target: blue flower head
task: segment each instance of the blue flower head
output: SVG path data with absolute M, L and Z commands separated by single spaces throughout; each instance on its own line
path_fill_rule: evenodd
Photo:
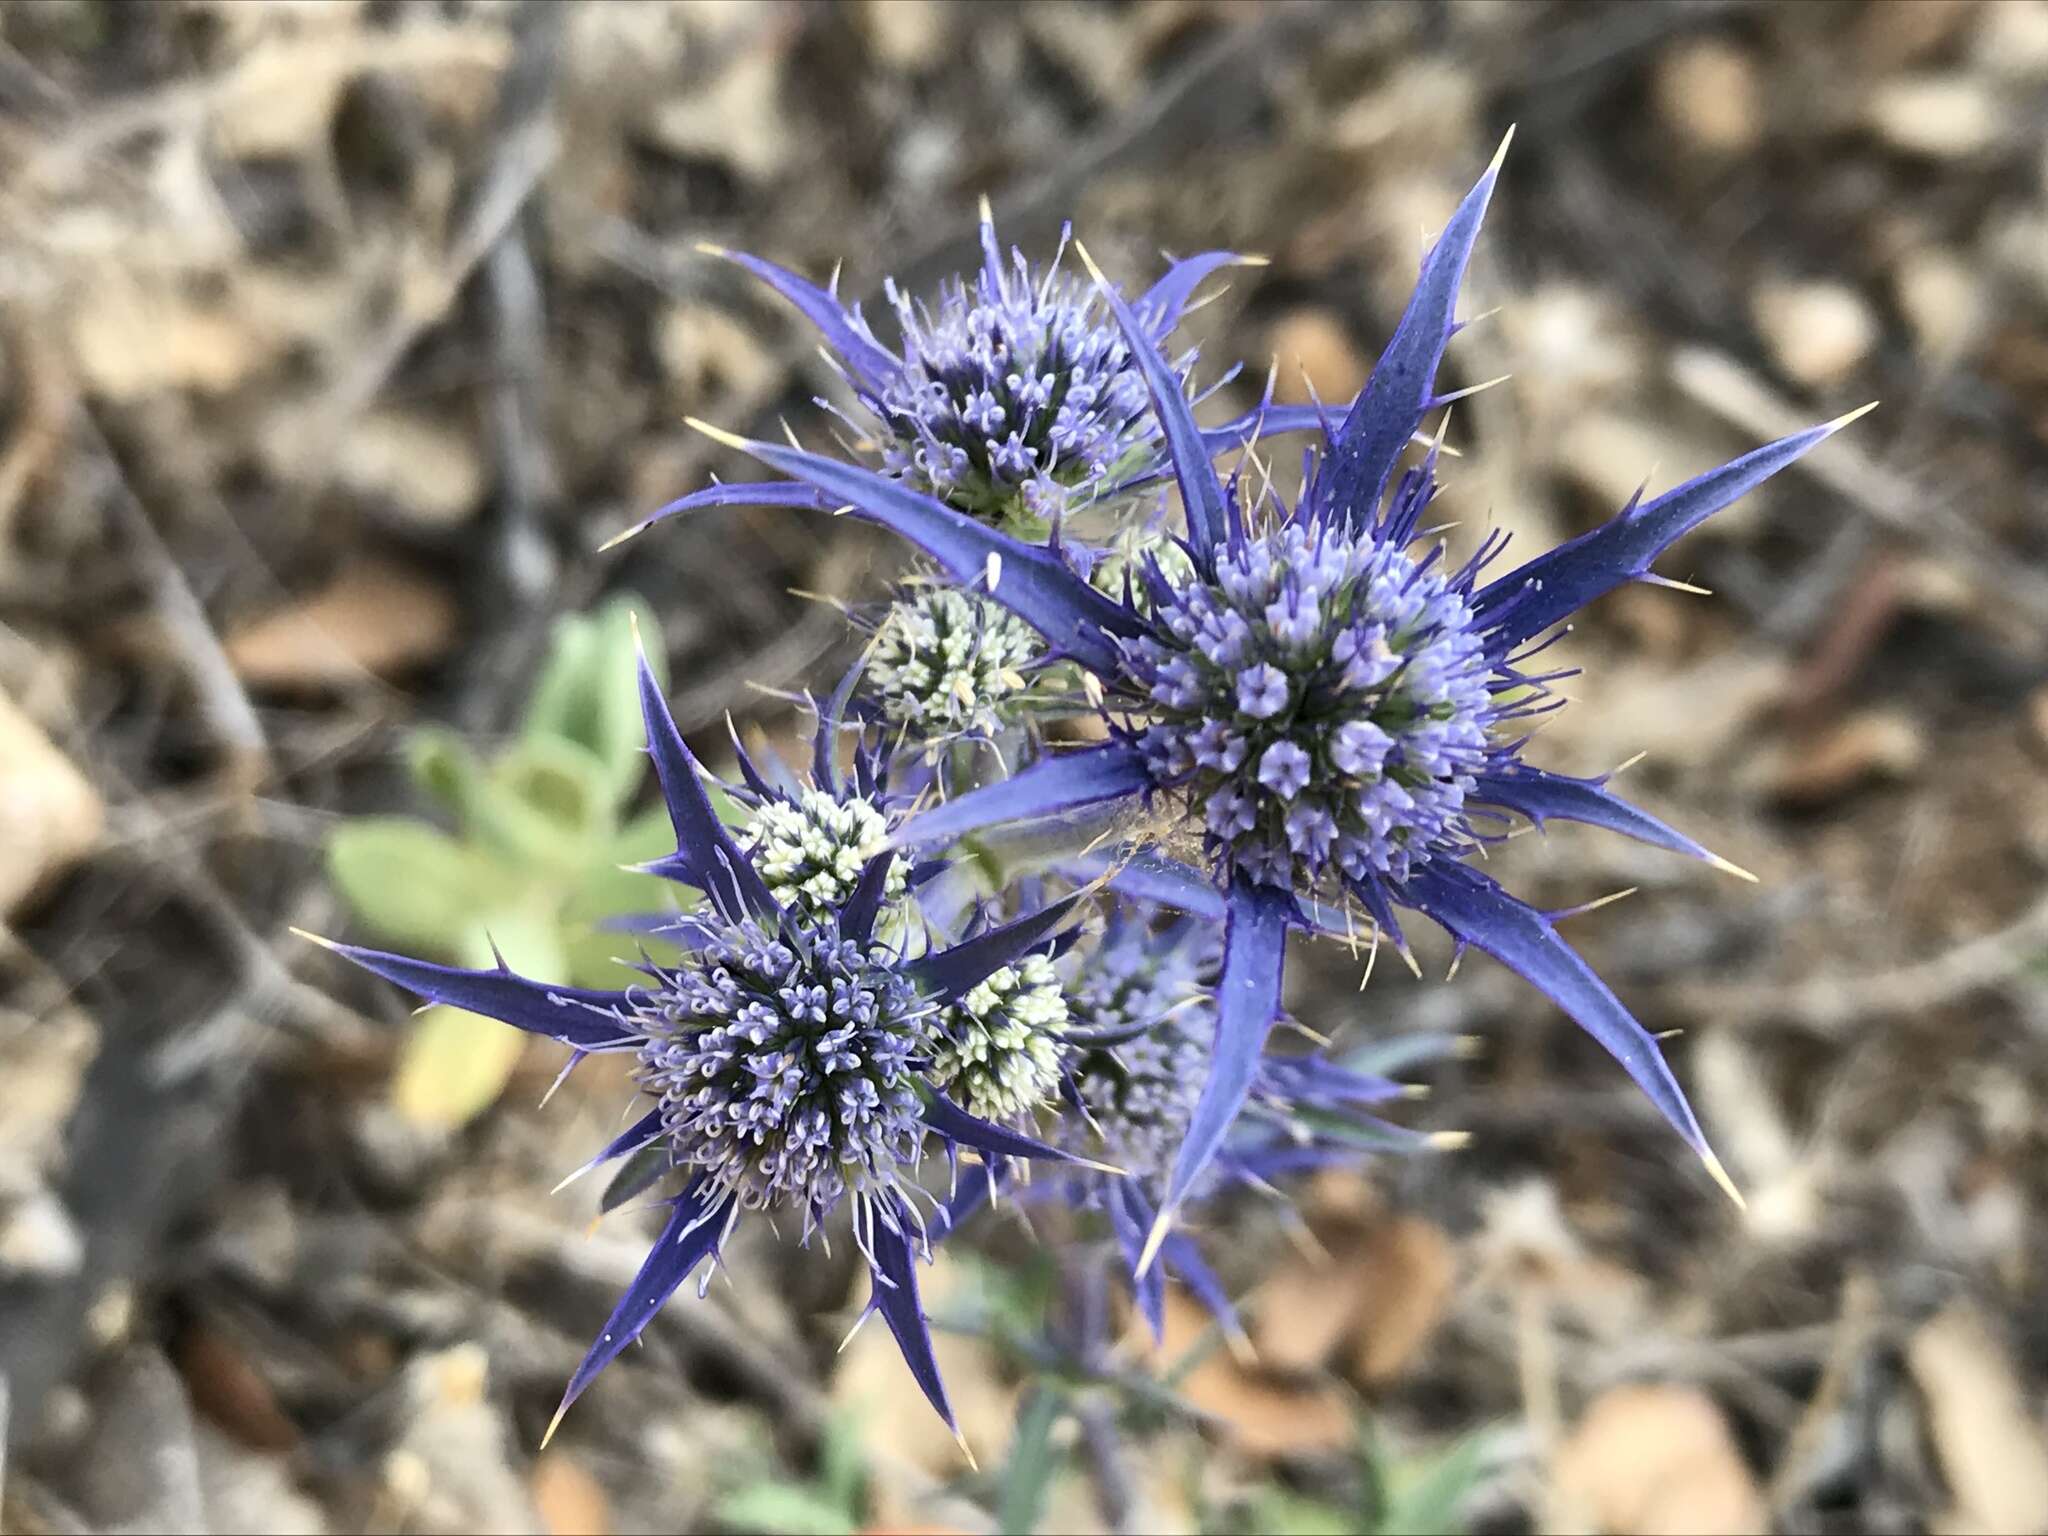
M 1733 1191 L 1654 1040 L 1557 933 L 1550 916 L 1514 898 L 1467 859 L 1507 819 L 1583 821 L 1731 869 L 1694 842 L 1616 797 L 1603 781 L 1564 777 L 1525 764 L 1520 719 L 1552 702 L 1526 664 L 1561 620 L 1629 581 L 1659 581 L 1650 565 L 1673 541 L 1826 439 L 1852 416 L 1777 441 L 1646 502 L 1499 577 L 1481 579 L 1505 543 L 1497 538 L 1455 571 L 1417 533 L 1435 489 L 1435 451 L 1403 472 L 1400 460 L 1427 413 L 1446 404 L 1434 381 L 1455 321 L 1456 294 L 1499 170 L 1499 157 L 1461 203 L 1424 261 L 1416 291 L 1358 401 L 1332 425 L 1295 506 L 1220 480 L 1176 377 L 1135 312 L 1105 282 L 1101 289 L 1145 372 L 1185 509 L 1184 571 L 1150 560 L 1116 598 L 1091 587 L 1047 551 L 1006 537 L 895 481 L 794 449 L 717 435 L 864 517 L 908 536 L 961 583 L 983 587 L 1089 674 L 1111 737 L 935 807 L 892 834 L 903 845 L 944 842 L 991 824 L 1141 804 L 1206 851 L 1205 875 L 1151 852 L 1129 867 L 1150 893 L 1228 923 L 1209 1071 L 1140 1262 L 1148 1265 L 1256 1085 L 1264 1042 L 1278 1014 L 1288 929 L 1383 933 L 1406 955 L 1397 908 L 1420 913 L 1533 981 L 1614 1055 L 1732 1195 Z
M 874 1298 L 922 1389 L 949 1425 L 953 1422 L 919 1301 L 914 1261 L 930 1251 L 913 1177 L 934 1140 L 951 1159 L 964 1146 L 988 1158 L 1038 1157 L 1066 1162 L 1067 1155 L 969 1114 L 941 1092 L 931 1073 L 942 1017 L 991 977 L 1045 943 L 1079 898 L 1071 897 L 954 945 L 907 958 L 905 933 L 892 942 L 878 925 L 907 880 L 900 854 L 864 847 L 850 861 L 841 834 L 872 842 L 887 802 L 876 758 L 857 750 L 850 783 L 835 772 L 832 746 L 845 689 L 821 718 L 811 785 L 739 756 L 745 782 L 728 791 L 754 814 L 738 833 L 716 815 L 700 766 L 684 743 L 643 658 L 639 685 L 651 753 L 678 843 L 675 852 L 647 867 L 706 898 L 695 912 L 646 924 L 677 951 L 677 959 L 640 964 L 641 981 L 613 992 L 522 978 L 504 967 L 467 971 L 334 943 L 327 947 L 430 1001 L 466 1008 L 570 1046 L 574 1062 L 596 1052 L 629 1055 L 645 1112 L 586 1167 L 631 1158 L 651 1166 L 639 1190 L 669 1177 L 682 1188 L 663 1202 L 669 1217 L 647 1260 L 569 1384 L 555 1421 L 695 1271 L 703 1290 L 737 1219 L 749 1210 L 795 1215 L 804 1241 L 844 1206 L 873 1278 Z
M 1215 982 L 1223 941 L 1216 924 L 1192 917 L 1164 923 L 1148 904 L 1124 900 L 1112 906 L 1100 937 L 1070 960 L 1062 1047 L 1066 1103 L 1046 1139 L 1080 1160 L 1016 1192 L 1025 1199 L 1051 1199 L 1103 1214 L 1126 1263 L 1135 1270 L 1201 1099 L 1216 1036 Z M 1383 1040 L 1342 1061 L 1323 1055 L 1267 1056 L 1259 1063 L 1245 1113 L 1188 1196 L 1197 1202 L 1239 1187 L 1271 1192 L 1281 1177 L 1384 1153 L 1416 1151 L 1446 1139 L 1396 1127 L 1367 1112 L 1410 1092 L 1385 1074 L 1445 1056 L 1456 1043 L 1443 1035 Z M 1159 1263 L 1136 1282 L 1136 1301 L 1157 1336 L 1163 1327 L 1164 1275 L 1178 1277 L 1234 1337 L 1238 1324 L 1227 1292 L 1188 1232 L 1174 1231 L 1165 1238 Z M 998 1164 L 948 1205 L 948 1218 L 961 1220 L 995 1186 L 1013 1182 L 1010 1169 Z
M 900 353 L 878 342 L 859 305 L 843 305 L 833 285 L 822 288 L 761 257 L 704 246 L 765 282 L 812 321 L 865 414 L 850 424 L 862 440 L 877 444 L 882 473 L 902 486 L 1019 538 L 1065 546 L 1084 575 L 1097 552 L 1066 537 L 1067 518 L 1095 506 L 1116 506 L 1166 480 L 1172 464 L 1151 402 L 1147 364 L 1181 322 L 1200 283 L 1228 265 L 1258 265 L 1257 259 L 1210 251 L 1177 262 L 1131 306 L 1136 329 L 1121 326 L 1101 288 L 1062 268 L 1068 237 L 1042 269 L 1013 247 L 1006 259 L 985 200 L 979 227 L 983 262 L 976 274 L 946 279 L 930 304 L 913 298 L 888 281 L 884 290 L 901 332 Z M 773 482 L 717 484 L 661 509 L 611 542 L 619 543 L 661 517 L 714 505 L 828 505 L 809 486 Z M 1256 417 L 1268 433 L 1308 430 L 1320 421 L 1314 408 L 1263 405 L 1256 412 L 1201 435 L 1213 453 L 1236 447 Z M 1193 353 L 1163 367 L 1184 391 Z

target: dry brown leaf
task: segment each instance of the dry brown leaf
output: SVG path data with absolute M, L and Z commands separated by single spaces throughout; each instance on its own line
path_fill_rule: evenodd
M 470 434 L 409 412 L 386 411 L 368 414 L 347 433 L 338 461 L 341 482 L 361 497 L 386 504 L 408 520 L 432 528 L 457 527 L 469 521 L 482 507 L 487 489 L 487 470 L 481 453 Z
M 1274 322 L 1268 332 L 1268 346 L 1277 364 L 1273 398 L 1282 403 L 1306 403 L 1316 398 L 1336 406 L 1353 398 L 1365 381 L 1367 364 L 1339 317 L 1325 308 L 1302 308 L 1287 313 Z
M 1782 750 L 1766 755 L 1756 771 L 1762 786 L 1779 804 L 1805 809 L 1825 805 L 1868 783 L 1909 778 L 1927 758 L 1929 748 L 1924 729 L 1914 717 L 1901 710 L 1873 709 L 1856 713 L 1824 729 L 1785 744 Z
M 57 873 L 93 849 L 104 826 L 104 807 L 98 794 L 72 763 L 7 695 L 0 692 L 0 916 L 6 916 Z
M 1298 1254 L 1260 1286 L 1249 1310 L 1250 1332 L 1259 1362 L 1274 1369 L 1290 1372 L 1314 1371 L 1324 1366 L 1358 1320 L 1363 1294 L 1357 1280 L 1370 1259 L 1362 1244 L 1353 1243 L 1327 1255 Z
M 457 608 L 444 586 L 412 570 L 386 563 L 365 561 L 345 568 L 324 589 L 229 633 L 226 653 L 240 678 L 258 688 L 325 689 L 361 682 L 366 674 L 396 675 L 444 655 L 457 633 Z
M 1702 1391 L 1683 1385 L 1628 1385 L 1609 1389 L 1594 1400 L 1554 1459 L 1548 1529 L 1585 1528 L 1637 1536 L 1734 1536 L 1767 1530 L 1767 1512 L 1754 1476 L 1741 1458 L 1720 1408 Z
M 545 1452 L 536 1460 L 530 1476 L 530 1493 L 545 1529 L 553 1536 L 607 1536 L 613 1527 L 610 1505 L 602 1484 L 576 1459 L 560 1449 Z
M 302 1438 L 298 1427 L 284 1411 L 268 1381 L 231 1338 L 202 1322 L 185 1330 L 177 1342 L 176 1362 L 194 1406 L 240 1444 L 258 1450 L 286 1452 L 296 1449 Z
M 1919 1328 L 1907 1346 L 1907 1364 L 1926 1402 L 1929 1427 L 1955 1507 L 1937 1527 L 1957 1532 L 2036 1532 L 2048 1529 L 2048 1438 L 2032 1413 L 2009 1357 L 1974 1308 L 1959 1301 Z
M 1221 1421 L 1234 1445 L 1256 1457 L 1296 1457 L 1338 1450 L 1352 1443 L 1355 1431 L 1352 1406 L 1344 1392 L 1333 1383 L 1294 1384 L 1258 1368 L 1243 1365 L 1218 1345 L 1180 1378 L 1179 1391 L 1195 1407 Z M 1162 1343 L 1155 1347 L 1140 1321 L 1135 1334 L 1160 1370 L 1171 1369 L 1196 1349 L 1214 1346 L 1212 1317 L 1201 1305 L 1170 1286 L 1167 1294 Z
M 1377 1388 L 1397 1380 L 1431 1338 L 1450 1305 L 1457 1275 L 1457 1260 L 1450 1240 L 1437 1225 L 1416 1216 L 1399 1216 L 1381 1225 L 1373 1234 L 1360 1260 L 1354 1286 L 1358 1323 L 1352 1357 L 1354 1374 L 1362 1384 Z

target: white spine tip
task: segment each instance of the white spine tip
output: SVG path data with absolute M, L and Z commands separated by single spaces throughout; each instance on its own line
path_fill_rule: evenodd
M 569 1405 L 565 1404 L 556 1410 L 545 1431 L 539 1446 L 540 1450 L 545 1450 L 560 1426 L 568 1410 Z
M 727 258 L 731 253 L 725 248 L 709 241 L 699 241 L 694 243 L 694 248 L 698 253 L 715 258 Z
M 1702 1160 L 1707 1172 L 1738 1209 L 1747 1212 L 1746 1201 L 1719 1159 L 1711 1150 L 1702 1151 Z
M 1488 174 L 1496 174 L 1504 163 L 1516 131 L 1516 125 L 1510 125 L 1488 167 Z
M 1747 882 L 1755 884 L 1760 883 L 1759 876 L 1717 855 L 1708 854 L 1709 865 L 1722 873 L 1728 874 Z
M 1171 1229 L 1175 1212 L 1169 1207 L 1160 1211 L 1147 1238 L 1133 1274 L 1133 1280 L 1142 1279 L 1149 1270 Z
M 685 416 L 685 424 L 692 429 L 725 446 L 746 450 L 750 447 L 744 438 L 693 416 Z
M 991 201 L 986 193 L 978 195 L 978 213 L 980 223 L 984 226 L 994 226 L 994 217 Z
M 1468 1146 L 1472 1139 L 1472 1133 L 1465 1131 L 1442 1131 L 1430 1133 L 1426 1139 L 1429 1146 L 1439 1150 L 1457 1150 Z
M 1825 424 L 1825 429 L 1831 434 L 1840 430 L 1876 409 L 1881 402 L 1874 400 Z
M 1078 258 L 1083 264 L 1090 276 L 1097 284 L 1106 286 L 1107 279 L 1088 251 L 1084 243 L 1075 240 L 1074 249 Z
M 293 936 L 331 951 L 341 948 L 336 942 L 325 937 L 294 926 L 286 930 Z
M 649 525 L 644 522 L 631 526 L 601 543 L 595 552 L 602 554 L 621 546 L 641 534 Z

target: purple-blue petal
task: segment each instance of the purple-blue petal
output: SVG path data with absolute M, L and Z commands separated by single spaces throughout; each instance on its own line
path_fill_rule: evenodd
M 1013 1157 L 1072 1164 L 1079 1160 L 1071 1155 L 973 1115 L 936 1092 L 926 1100 L 921 1116 L 927 1127 L 946 1140 L 976 1149 L 991 1158 Z
M 1517 764 L 1478 777 L 1468 796 L 1469 801 L 1500 806 L 1523 815 L 1540 828 L 1551 817 L 1597 826 L 1671 852 L 1710 862 L 1721 862 L 1702 846 L 1612 793 L 1600 781 L 1565 776 Z
M 1614 1056 L 1688 1145 L 1703 1158 L 1712 1157 L 1707 1140 L 1654 1038 L 1637 1022 L 1588 964 L 1560 938 L 1549 919 L 1470 867 L 1454 861 L 1434 858 L 1422 866 L 1397 893 L 1400 901 L 1432 919 L 1461 942 L 1493 956 L 1542 991 Z
M 1131 307 L 1148 322 L 1153 337 L 1162 340 L 1178 325 L 1196 288 L 1213 273 L 1244 260 L 1234 252 L 1212 251 L 1177 261 Z
M 598 1053 L 637 1046 L 639 1037 L 620 1017 L 630 1012 L 629 993 L 581 988 L 537 981 L 501 968 L 478 970 L 449 967 L 381 951 L 327 942 L 335 953 L 431 1002 L 455 1006 L 587 1052 Z
M 1349 408 L 1314 404 L 1281 405 L 1265 403 L 1217 427 L 1202 429 L 1206 449 L 1212 456 L 1240 448 L 1255 436 L 1262 438 L 1313 430 L 1329 430 L 1339 418 L 1333 415 L 1333 410 Z
M 852 514 L 890 529 L 923 549 L 960 584 L 984 591 L 991 554 L 1000 558 L 999 581 L 988 594 L 1035 628 L 1061 652 L 1102 675 L 1114 676 L 1120 668 L 1120 655 L 1107 637 L 1135 638 L 1149 629 L 1140 616 L 1091 588 L 1049 550 L 1011 538 L 895 480 L 860 467 L 777 444 L 748 440 L 736 443 L 755 458 L 849 505 Z
M 1125 1264 L 1132 1275 L 1134 1298 L 1152 1333 L 1155 1343 L 1163 1341 L 1164 1325 L 1164 1270 L 1155 1263 L 1140 1273 L 1146 1240 L 1154 1215 L 1140 1193 L 1125 1180 L 1107 1191 L 1107 1205 L 1113 1232 Z
M 1062 898 L 1035 912 L 940 951 L 933 952 L 903 965 L 900 972 L 931 1000 L 941 1004 L 956 1001 L 994 972 L 1044 942 L 1074 909 L 1080 899 L 1079 893 Z
M 1196 1243 L 1184 1234 L 1174 1233 L 1165 1239 L 1161 1252 L 1162 1263 L 1194 1296 L 1211 1315 L 1226 1334 L 1241 1334 L 1243 1330 L 1228 1291 L 1203 1258 Z
M 1184 393 L 1182 382 L 1141 320 L 1105 278 L 1098 287 L 1121 327 L 1148 386 L 1180 489 L 1189 532 L 1189 554 L 1204 576 L 1214 572 L 1214 550 L 1226 533 L 1224 491 L 1211 462 L 1210 452 Z
M 755 868 L 718 817 L 704 789 L 697 761 L 684 743 L 644 653 L 639 658 L 639 690 L 650 752 L 678 844 L 676 854 L 649 867 L 704 891 L 726 917 L 736 921 L 748 915 L 779 920 L 780 909 Z
M 658 522 L 677 515 L 720 507 L 743 506 L 782 506 L 831 511 L 831 504 L 817 489 L 799 482 L 775 481 L 771 482 L 719 482 L 664 505 L 609 541 L 607 548 L 633 538 Z
M 715 253 L 741 267 L 769 285 L 802 312 L 824 336 L 829 347 L 840 356 L 859 384 L 877 393 L 902 370 L 902 361 L 871 339 L 834 294 L 776 264 L 745 253 L 721 250 Z
M 886 895 L 888 876 L 896 860 L 896 855 L 885 853 L 871 858 L 864 867 L 856 887 L 838 912 L 838 928 L 842 938 L 864 944 L 869 940 Z
M 917 1258 L 910 1213 L 898 1205 L 887 1215 L 877 1212 L 873 1230 L 872 1253 L 874 1268 L 870 1309 L 880 1311 L 918 1385 L 948 1428 L 957 1428 L 933 1349 L 928 1320 L 920 1301 L 916 1270 Z
M 595 1342 L 572 1377 L 558 1409 L 557 1420 L 612 1360 L 643 1332 L 660 1308 L 702 1262 L 716 1252 L 732 1196 L 712 1190 L 701 1178 L 675 1200 L 668 1222 Z
M 1425 258 L 1417 287 L 1392 337 L 1352 409 L 1332 439 L 1313 491 L 1315 516 L 1358 532 L 1372 526 L 1394 467 L 1435 399 L 1435 380 L 1443 352 L 1456 327 L 1455 314 L 1459 288 L 1501 165 L 1498 156 L 1463 200 Z
M 1217 988 L 1215 1038 L 1209 1070 L 1172 1171 L 1162 1205 L 1161 1220 L 1170 1219 L 1221 1149 L 1258 1076 L 1264 1044 L 1279 1013 L 1287 931 L 1295 911 L 1293 899 L 1285 890 L 1253 883 L 1240 873 L 1229 892 L 1223 968 Z
M 1143 793 L 1153 785 L 1140 750 L 1131 743 L 1113 741 L 1080 751 L 1044 758 L 1008 779 L 985 785 L 914 816 L 890 836 L 895 846 L 918 846 L 952 840 L 983 827 L 1038 818 Z
M 1505 655 L 1612 589 L 1649 575 L 1651 564 L 1671 543 L 1803 456 L 1847 423 L 1840 419 L 1779 440 L 1688 481 L 1647 503 L 1633 504 L 1603 524 L 1551 550 L 1480 589 L 1471 605 L 1479 622 L 1493 631 L 1488 641 L 1496 654 Z
M 1067 862 L 1063 868 L 1074 877 L 1084 881 L 1106 876 L 1109 888 L 1121 895 L 1219 922 L 1225 917 L 1225 898 L 1211 877 L 1187 865 L 1149 849 L 1099 849 Z

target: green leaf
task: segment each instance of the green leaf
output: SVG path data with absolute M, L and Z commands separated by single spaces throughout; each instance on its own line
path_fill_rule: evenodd
M 1267 1536 L 1350 1536 L 1359 1529 L 1356 1516 L 1341 1507 L 1275 1487 L 1261 1490 L 1251 1501 L 1244 1513 L 1244 1528 L 1260 1532 Z
M 1456 1515 L 1477 1484 L 1498 1437 L 1495 1431 L 1484 1430 L 1465 1436 L 1438 1455 L 1376 1462 L 1384 1502 L 1372 1529 L 1374 1536 L 1456 1536 L 1461 1528 Z
M 713 1510 L 719 1522 L 738 1531 L 767 1533 L 771 1536 L 852 1536 L 858 1527 L 852 1515 L 809 1487 L 764 1481 L 742 1488 L 720 1499 Z
M 405 747 L 409 770 L 418 787 L 466 822 L 470 805 L 486 779 L 485 767 L 470 746 L 451 731 L 438 727 L 423 727 L 408 734 Z
M 839 1410 L 827 1421 L 822 1438 L 819 1483 L 826 1496 L 850 1513 L 858 1514 L 864 1504 L 868 1471 L 864 1418 L 852 1410 Z
M 1052 1439 L 1052 1431 L 1066 1407 L 1065 1395 L 1044 1383 L 1031 1387 L 1021 1404 L 1009 1454 L 998 1493 L 996 1518 L 998 1530 L 1023 1536 L 1035 1529 L 1044 1511 L 1047 1492 L 1063 1458 Z
M 329 835 L 326 863 L 329 877 L 358 918 L 384 942 L 445 959 L 458 952 L 482 908 L 503 901 L 510 875 L 503 865 L 480 850 L 458 842 L 422 820 L 400 817 L 372 817 L 343 822 Z
M 527 740 L 550 739 L 567 741 L 586 749 L 603 767 L 608 803 L 615 807 L 629 798 L 645 773 L 644 734 L 637 693 L 635 618 L 658 678 L 662 675 L 662 649 L 653 618 L 643 603 L 631 597 L 618 599 L 590 615 L 565 617 L 558 622 L 548 655 L 528 705 L 521 732 Z
M 390 1090 L 393 1106 L 403 1118 L 415 1125 L 449 1131 L 462 1128 L 497 1101 L 517 1066 L 527 1041 L 524 1033 L 495 1019 L 439 1004 L 418 1016 L 401 1052 Z M 473 922 L 456 958 L 465 965 L 481 967 L 494 964 L 493 941 L 511 969 L 544 980 L 560 980 L 565 961 L 551 921 L 508 911 L 494 916 L 487 925 Z

